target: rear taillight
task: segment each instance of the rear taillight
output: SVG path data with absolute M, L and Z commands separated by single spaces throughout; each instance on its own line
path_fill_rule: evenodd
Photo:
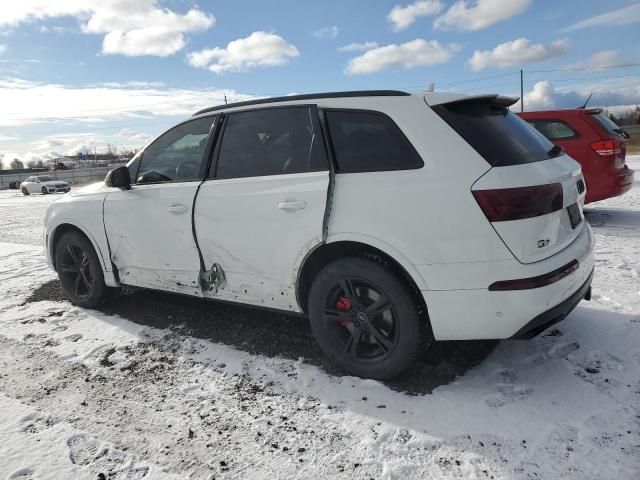
M 624 157 L 626 152 L 626 147 L 625 142 L 618 141 L 614 140 L 600 140 L 590 144 L 590 146 L 600 157 L 615 158 Z
M 476 190 L 472 192 L 477 202 L 490 222 L 517 220 L 535 217 L 548 214 L 563 208 L 563 189 L 561 183 L 514 188 L 481 190 Z

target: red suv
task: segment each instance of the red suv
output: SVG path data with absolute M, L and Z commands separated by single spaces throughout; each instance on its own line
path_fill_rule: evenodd
M 602 109 L 568 109 L 518 113 L 519 115 L 555 144 L 562 148 L 581 165 L 587 188 L 585 204 L 621 195 L 630 189 L 633 183 L 634 173 L 625 163 L 627 133 L 602 113 Z

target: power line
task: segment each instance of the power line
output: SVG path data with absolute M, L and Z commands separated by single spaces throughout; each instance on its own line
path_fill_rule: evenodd
M 629 63 L 627 64 L 622 64 L 605 66 L 587 67 L 573 67 L 561 69 L 534 70 L 524 70 L 525 73 L 548 73 L 555 72 L 574 71 L 597 70 L 607 69 L 622 68 L 626 68 L 631 67 L 640 66 L 640 63 Z

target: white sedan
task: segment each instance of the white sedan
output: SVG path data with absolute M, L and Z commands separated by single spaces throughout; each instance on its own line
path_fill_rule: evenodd
M 21 183 L 21 190 L 24 195 L 28 195 L 32 193 L 39 193 L 46 194 L 60 192 L 66 193 L 70 191 L 70 185 L 66 182 L 56 179 L 49 175 L 41 175 L 29 177 Z

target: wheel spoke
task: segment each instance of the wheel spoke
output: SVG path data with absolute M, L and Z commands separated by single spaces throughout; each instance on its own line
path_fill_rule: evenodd
M 72 272 L 77 273 L 78 271 L 78 269 L 76 265 L 71 265 L 61 264 L 60 267 L 60 271 L 63 273 L 67 273 Z
M 346 297 L 353 301 L 356 299 L 356 292 L 350 279 L 344 278 L 339 283 Z
M 80 295 L 79 292 L 80 285 L 83 278 L 81 274 L 78 274 L 74 282 L 73 290 L 74 294 L 78 296 Z
M 358 347 L 362 333 L 361 329 L 354 327 L 344 349 L 344 353 L 353 358 L 357 358 L 357 353 Z
M 369 332 L 376 343 L 386 352 L 390 351 L 393 346 L 393 342 L 386 337 L 379 329 L 372 324 L 369 324 Z
M 372 304 L 366 308 L 366 312 L 370 317 L 374 317 L 382 313 L 391 307 L 391 304 L 386 295 L 380 294 L 379 298 Z
M 352 316 L 348 312 L 344 311 L 336 310 L 338 309 L 325 308 L 323 316 L 326 321 L 331 322 L 352 321 Z
M 81 272 L 81 276 L 84 284 L 87 290 L 87 293 L 89 293 L 91 289 L 92 285 L 91 283 L 84 273 L 85 272 Z
M 80 265 L 80 260 L 77 255 L 72 245 L 67 245 L 66 249 L 68 253 L 75 265 Z

